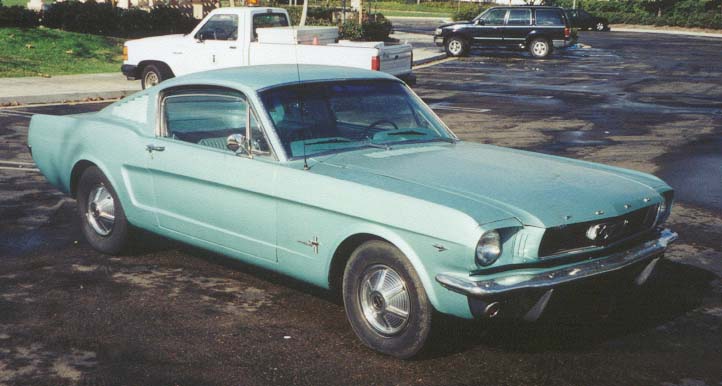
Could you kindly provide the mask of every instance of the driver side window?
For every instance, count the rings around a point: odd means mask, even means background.
[[[248,103],[244,96],[238,92],[232,90],[218,89],[205,89],[187,88],[170,92],[162,99],[163,117],[163,135],[172,139],[224,151],[231,151],[228,147],[229,136],[240,135],[245,138],[250,134],[252,151],[254,155],[271,155],[270,148],[263,132],[251,109],[250,116]],[[247,122],[250,122],[250,130],[246,130]]]
[[[506,16],[507,10],[505,9],[493,9],[488,12],[482,19],[485,25],[503,25]]]
[[[236,40],[238,33],[238,15],[222,15],[218,14],[210,18],[196,34],[195,37],[200,40]]]

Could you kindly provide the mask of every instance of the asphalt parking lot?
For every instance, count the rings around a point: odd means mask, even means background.
[[[0,109],[0,385],[126,385],[328,384],[429,385],[722,385],[722,128],[722,40],[627,33],[582,33],[580,40],[591,47],[557,52],[550,60],[535,61],[518,52],[497,50],[475,51],[470,57],[419,68],[416,90],[462,139],[532,150],[610,164],[653,173],[667,180],[677,190],[678,202],[668,223],[681,235],[649,283],[641,292],[612,297],[591,289],[556,303],[538,324],[442,320],[430,351],[416,361],[399,361],[378,355],[362,347],[347,324],[342,306],[332,294],[190,247],[147,236],[131,255],[115,257],[98,254],[82,240],[73,202],[51,188],[33,168],[24,146],[31,113],[66,114],[98,110],[107,104],[97,103]]]

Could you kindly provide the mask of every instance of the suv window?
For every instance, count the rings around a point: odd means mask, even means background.
[[[206,90],[192,89],[185,89],[170,93],[163,98],[164,136],[174,139],[220,150],[227,150],[226,143],[228,137],[233,134],[247,135],[246,124],[248,117],[248,103],[242,94],[229,90],[210,89]],[[250,131],[254,153],[261,154],[270,154],[268,143],[264,134],[257,122],[255,115],[251,113],[250,120]]]
[[[208,20],[195,35],[196,38],[202,40],[236,40],[238,31],[238,15],[223,15],[215,15]]]
[[[536,25],[541,26],[548,25],[561,26],[565,25],[560,11],[556,9],[536,9]]]
[[[507,22],[507,25],[518,26],[531,25],[531,9],[510,9]]]
[[[506,9],[492,9],[485,14],[481,19],[484,23],[484,25],[503,25],[507,11]]]
[[[263,13],[259,14],[253,14],[253,40],[257,39],[257,34],[256,30],[259,28],[280,27],[285,27],[289,26],[289,24],[285,14],[277,13]]]

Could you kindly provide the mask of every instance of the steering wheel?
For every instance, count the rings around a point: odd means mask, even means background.
[[[381,119],[374,122],[367,126],[367,127],[364,131],[363,137],[365,138],[369,138],[370,131],[380,124],[387,123],[393,126],[395,131],[399,129],[397,125],[393,122],[387,119]]]

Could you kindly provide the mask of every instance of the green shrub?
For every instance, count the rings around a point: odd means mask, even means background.
[[[363,32],[362,28],[356,20],[346,20],[339,28],[339,38],[349,40],[362,40]]]
[[[452,17],[454,21],[469,21],[473,19],[479,15],[483,10],[479,8],[474,8],[476,9],[468,9],[462,10],[455,12],[454,13]]]
[[[384,41],[388,39],[392,29],[392,23],[385,18],[382,14],[369,15],[369,18],[362,23],[362,39],[368,41]]]
[[[13,27],[26,28],[37,27],[39,24],[39,14],[36,12],[19,6],[3,7],[0,3],[0,27]]]

